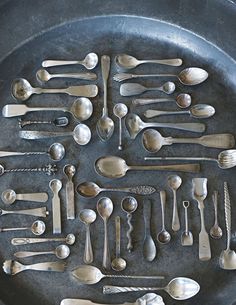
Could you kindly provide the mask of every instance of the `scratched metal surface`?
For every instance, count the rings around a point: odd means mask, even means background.
[[[210,75],[209,79],[203,84],[194,88],[187,88],[176,82],[178,90],[191,93],[195,103],[200,102],[208,103],[216,107],[216,116],[205,121],[208,133],[228,132],[235,133],[235,93],[236,79],[235,58],[236,42],[234,38],[236,6],[234,1],[156,1],[53,1],[2,1],[0,5],[0,78],[1,106],[16,102],[11,96],[10,90],[11,82],[15,77],[24,77],[37,86],[35,74],[43,59],[81,59],[90,51],[110,55],[114,60],[114,55],[121,52],[126,52],[141,58],[163,58],[180,57],[184,59],[184,66],[177,68],[158,66],[138,67],[136,72],[178,72],[189,66],[200,66],[206,69]],[[228,305],[236,305],[235,288],[236,279],[235,273],[221,270],[218,265],[218,257],[225,244],[225,237],[219,241],[211,241],[213,259],[208,262],[199,262],[198,257],[199,214],[196,204],[191,197],[191,178],[196,176],[209,178],[209,195],[205,203],[206,226],[208,231],[213,223],[213,207],[211,196],[213,190],[218,189],[221,193],[219,218],[225,234],[222,194],[222,182],[228,180],[232,197],[233,231],[236,231],[235,222],[236,212],[233,204],[236,194],[235,187],[235,169],[224,171],[219,170],[216,164],[202,164],[202,171],[199,175],[182,174],[183,185],[178,193],[179,210],[183,224],[182,200],[191,200],[190,217],[190,226],[195,238],[194,247],[184,249],[180,244],[180,232],[173,234],[171,243],[165,246],[158,245],[158,256],[153,263],[147,263],[142,259],[143,225],[142,210],[143,198],[137,196],[139,207],[133,218],[134,230],[134,251],[129,255],[126,250],[126,219],[120,208],[122,194],[111,195],[114,205],[114,212],[109,223],[109,234],[111,253],[114,254],[114,223],[115,215],[122,216],[122,256],[129,262],[125,274],[165,274],[166,280],[161,282],[116,280],[105,279],[97,285],[86,287],[78,285],[68,272],[61,274],[54,273],[26,272],[13,277],[7,276],[0,270],[0,297],[4,305],[22,304],[49,305],[59,304],[63,298],[83,298],[102,303],[115,303],[132,302],[144,293],[119,294],[115,296],[102,296],[102,286],[106,284],[163,286],[174,276],[186,276],[197,280],[201,286],[201,291],[197,296],[182,303],[189,305],[209,304]],[[127,174],[125,178],[114,181],[97,176],[93,168],[94,161],[102,155],[111,154],[122,156],[130,164],[142,164],[145,153],[142,147],[140,134],[135,141],[131,141],[125,130],[125,151],[117,152],[117,120],[112,114],[112,107],[117,102],[125,102],[129,107],[132,99],[119,96],[119,84],[109,80],[109,112],[114,120],[116,129],[113,138],[105,144],[100,142],[95,131],[96,122],[101,114],[102,106],[102,95],[100,66],[94,70],[98,75],[99,96],[93,99],[94,113],[87,123],[92,131],[92,141],[85,147],[79,147],[69,138],[63,138],[60,142],[66,146],[67,151],[66,158],[58,164],[59,171],[56,177],[66,181],[62,171],[64,164],[71,163],[78,167],[78,172],[75,178],[75,185],[85,180],[94,181],[102,185],[122,186],[144,184],[149,184],[168,191],[168,200],[166,213],[168,230],[171,226],[172,196],[166,185],[168,173]],[[20,140],[17,134],[18,130],[17,119],[8,119],[0,118],[0,147],[4,149],[28,151],[46,150],[53,140],[35,142]],[[51,195],[48,185],[50,178],[43,175],[5,174],[1,179],[0,192],[7,188],[13,188],[17,191],[47,191]],[[83,262],[85,231],[78,219],[66,223],[65,214],[65,193],[64,188],[61,192],[63,223],[63,235],[72,232],[80,234],[78,240],[71,250],[71,255],[68,261],[68,271]],[[6,233],[1,235],[0,262],[13,257],[13,253],[19,249],[44,250],[52,248],[50,244],[18,247],[11,246],[9,240],[15,236],[31,236],[26,233]],[[208,149],[194,145],[190,146],[172,145],[161,150],[159,155],[206,155],[214,157],[220,152],[216,149]],[[62,95],[33,96],[26,104],[30,106],[60,106],[72,103],[75,98]],[[103,224],[99,217],[91,228],[96,267],[102,267]],[[29,166],[36,166],[48,163],[47,156],[38,158],[6,158],[1,161],[6,167]],[[152,231],[154,238],[160,229],[160,205],[159,194],[150,197],[153,202]],[[15,216],[6,216],[1,218],[0,226],[30,225],[34,219],[29,217]],[[84,207],[96,208],[97,199],[85,200],[76,195],[77,212]],[[78,81],[51,80],[45,87],[63,86],[80,83]],[[31,113],[26,118],[53,119],[57,113]],[[165,129],[160,132],[165,136],[183,136],[184,132]],[[188,117],[161,118],[160,121],[178,122],[191,121]],[[54,259],[43,257],[24,259],[25,264]],[[166,305],[178,304],[164,292],[160,292]],[[80,66],[51,69],[51,71],[81,71]],[[51,236],[52,229],[51,216],[46,220],[47,230],[46,236]],[[31,203],[21,202],[11,208],[29,208]],[[161,80],[140,81],[145,85],[159,84]],[[76,125],[71,116],[71,124],[63,130],[70,130]],[[159,108],[176,109],[175,105],[163,105]],[[112,63],[111,76],[117,71]],[[163,96],[156,92],[145,96]],[[236,238],[232,243],[232,248],[236,249]],[[186,131],[185,136],[197,136]],[[50,199],[46,205],[51,212]],[[136,110],[140,115],[145,107]],[[41,127],[45,130],[56,129],[51,127]]]

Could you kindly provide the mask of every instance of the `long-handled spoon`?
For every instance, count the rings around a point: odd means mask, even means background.
[[[196,118],[202,119],[203,118],[208,118],[214,115],[215,114],[215,110],[212,106],[204,104],[197,104],[193,106],[188,110],[184,111],[167,111],[151,110],[147,110],[144,112],[144,116],[147,118],[151,118],[160,116],[169,115],[189,114],[191,117]]]
[[[232,168],[236,166],[236,149],[231,149],[233,150],[226,150],[219,153],[217,159],[213,158],[203,157],[145,157],[145,160],[177,160],[196,161],[212,161],[217,162],[219,168],[224,169],[228,169]]]
[[[9,205],[13,204],[16,200],[21,201],[41,202],[45,203],[48,199],[48,194],[44,192],[42,193],[30,193],[16,194],[16,192],[15,191],[11,189],[6,189],[8,190],[3,191],[1,195],[1,198],[4,203],[8,205]]]
[[[53,93],[64,93],[73,96],[95,97],[98,93],[98,87],[95,85],[72,86],[66,88],[62,88],[54,89],[50,88],[44,89],[46,88],[32,87],[31,85],[27,80],[22,78],[18,78],[13,81],[12,86],[12,94],[14,98],[20,101],[25,101],[29,99],[32,94]]]
[[[66,245],[58,245],[54,250],[50,251],[38,252],[40,251],[21,251],[14,253],[14,256],[18,258],[23,258],[35,256],[40,255],[47,255],[51,254],[56,256],[59,259],[66,259],[70,254],[70,250],[68,246]]]
[[[181,138],[163,137],[157,130],[153,129],[148,129],[143,132],[142,138],[142,142],[143,146],[147,151],[152,153],[157,152],[165,145],[180,144],[198,144],[207,147],[212,148],[216,148],[229,149],[235,147],[235,137],[231,134],[213,134],[207,135],[197,138]]]
[[[208,72],[203,69],[195,67],[191,67],[183,70],[177,75],[175,74],[154,74],[142,75],[134,74],[122,73],[114,75],[113,78],[114,80],[119,82],[124,81],[130,79],[144,77],[144,78],[155,77],[176,77],[182,84],[191,86],[193,85],[197,85],[205,81],[208,77]]]
[[[22,138],[28,140],[34,140],[45,139],[53,137],[63,137],[72,136],[75,142],[80,145],[85,145],[89,143],[91,138],[91,131],[89,127],[87,125],[83,124],[79,124],[77,125],[76,125],[73,131],[60,132],[44,131],[32,131],[20,130],[19,133],[20,138]]]
[[[166,244],[170,242],[171,238],[171,237],[170,233],[166,230],[165,225],[165,214],[166,196],[166,192],[162,190],[163,191],[160,191],[161,206],[162,216],[162,230],[158,233],[157,238],[158,242],[163,243],[161,244]]]
[[[85,264],[91,264],[93,261],[93,253],[91,241],[90,232],[90,224],[92,224],[96,219],[96,214],[93,210],[89,209],[84,209],[80,211],[79,216],[80,221],[84,223],[86,227],[86,239],[85,244],[84,257],[83,259]]]
[[[36,76],[37,79],[42,82],[48,82],[50,79],[55,78],[69,78],[87,80],[95,80],[97,79],[97,75],[94,73],[89,72],[85,73],[64,73],[50,74],[48,71],[44,69],[41,69],[37,71]]]
[[[189,278],[181,277],[180,277],[172,279],[167,286],[163,287],[132,287],[108,286],[104,286],[103,289],[103,293],[106,294],[111,294],[125,292],[143,291],[150,290],[148,291],[159,290],[163,290],[167,292],[173,299],[178,300],[185,300],[190,298],[194,296],[199,292],[200,288],[199,284],[195,281]]]
[[[42,67],[49,67],[67,65],[71,65],[78,64],[83,66],[87,69],[89,70],[93,69],[97,66],[98,62],[98,57],[96,53],[90,53],[86,55],[86,57],[82,60],[78,61],[58,60],[44,60],[42,63]]]
[[[49,213],[46,208],[47,207],[42,207],[33,209],[15,210],[6,210],[0,209],[0,216],[6,215],[9,214],[13,214],[28,215],[38,217],[46,217],[50,214]]]
[[[156,103],[171,102],[175,102],[179,108],[186,108],[190,106],[192,100],[191,95],[185,93],[181,93],[175,98],[177,99],[171,98],[137,98],[132,101],[132,104],[135,106],[142,106],[151,104]]]
[[[95,171],[100,175],[109,178],[120,178],[125,176],[127,171],[131,170],[146,171],[154,170],[173,171],[195,172],[199,172],[200,168],[199,164],[194,164],[160,165],[159,166],[153,165],[135,165],[129,166],[124,159],[121,158],[116,156],[104,156],[96,160],[95,165]]]
[[[66,190],[66,194],[67,212],[67,219],[75,219],[75,207],[74,188],[74,184],[72,180],[76,172],[76,169],[74,165],[70,164],[66,164],[63,169],[64,173],[67,177]]]
[[[71,113],[74,117],[74,118],[79,120],[81,122],[86,120],[91,117],[91,116],[93,112],[93,106],[91,102],[88,98],[84,97],[83,97],[76,99],[70,107],[27,107],[26,105],[10,104],[4,106],[2,110],[2,113],[3,117],[13,117],[20,116],[24,115],[29,112],[42,111],[60,111],[67,112]]]
[[[46,228],[45,224],[44,222],[40,220],[35,220],[31,226],[32,227],[25,227],[5,228],[0,228],[0,233],[3,232],[14,231],[29,230],[35,235],[39,236],[43,234],[45,232]]]
[[[80,283],[89,285],[98,283],[99,282],[104,278],[118,278],[137,279],[164,279],[164,276],[145,276],[125,275],[103,274],[97,267],[89,265],[79,265],[77,268],[72,271],[72,274]]]
[[[155,188],[151,186],[147,186],[143,185],[130,187],[118,188],[107,187],[105,188],[100,188],[96,183],[92,182],[83,182],[77,186],[77,192],[82,196],[88,198],[92,198],[96,197],[99,193],[107,191],[108,192],[119,192],[132,193],[138,195],[150,195],[156,192]]]
[[[218,223],[218,198],[219,194],[218,191],[214,191],[212,197],[212,199],[214,204],[215,220],[214,224],[210,230],[210,236],[215,239],[220,239],[222,237],[223,233],[221,228]]]
[[[206,199],[207,195],[207,178],[193,178],[192,180],[193,192],[193,197],[198,203],[198,208],[200,212],[201,222],[201,230],[199,234],[199,259],[203,261],[206,261],[211,259],[211,249],[210,245],[209,236],[205,228],[204,211],[204,200]]]
[[[0,165],[0,176],[1,176],[6,173],[20,173],[18,172],[27,173],[33,173],[37,172],[41,173],[42,172],[48,175],[54,175],[57,170],[57,166],[54,164],[49,164],[43,167],[35,168],[16,168],[6,169],[1,163]]]
[[[123,149],[122,144],[122,118],[123,118],[127,115],[128,111],[128,109],[126,105],[122,103],[119,103],[114,106],[113,111],[114,115],[119,119],[119,142],[118,149],[121,150]]]
[[[112,269],[118,272],[123,271],[126,267],[126,263],[125,259],[123,259],[120,255],[120,217],[118,216],[117,215],[115,219],[116,237],[116,253],[115,257],[112,261],[111,263]]]
[[[144,60],[139,60],[132,56],[127,54],[120,54],[115,57],[115,63],[120,67],[124,69],[132,69],[136,67],[141,64],[147,64],[145,63],[155,64],[159,64],[171,66],[181,66],[182,64],[182,59],[178,58],[172,59],[152,60],[154,59]]]
[[[180,223],[179,219],[177,203],[176,192],[178,190],[182,183],[182,180],[180,176],[176,175],[172,175],[168,177],[168,185],[171,189],[173,193],[173,208],[172,225],[172,230],[176,232],[177,231],[180,229]]]
[[[14,238],[11,240],[11,244],[16,246],[23,245],[39,243],[50,242],[64,242],[69,245],[73,245],[75,242],[75,235],[73,234],[69,234],[65,237],[55,238]]]
[[[97,122],[96,128],[98,135],[102,141],[107,141],[112,135],[114,131],[114,123],[112,119],[108,116],[107,97],[107,85],[110,69],[110,57],[104,54],[101,58],[101,65],[103,82],[104,92],[104,104],[103,109],[102,116]]]
[[[184,246],[192,246],[193,244],[193,236],[192,234],[190,230],[189,232],[188,221],[188,211],[187,213],[190,204],[189,201],[183,201],[183,205],[185,212],[185,229],[182,234],[181,237],[181,245]]]
[[[150,123],[150,122],[147,123],[142,121],[140,117],[136,114],[128,114],[126,117],[125,124],[126,122],[126,127],[130,135],[131,139],[135,139],[136,137],[143,129],[151,127],[162,128],[170,128],[195,132],[201,133],[205,131],[205,124],[199,123],[160,123],[154,122]]]
[[[150,262],[154,260],[156,256],[156,247],[153,239],[151,235],[151,227],[150,229],[151,223],[151,214],[152,205],[151,207],[152,202],[150,200],[146,200],[143,204],[143,212],[145,227],[145,236],[143,246],[143,255],[144,259]]]
[[[227,270],[236,270],[236,252],[230,249],[231,229],[231,206],[229,193],[228,186],[227,182],[224,182],[224,194],[225,214],[226,227],[227,235],[227,244],[226,249],[222,251],[220,255],[219,262],[220,268]]]
[[[123,96],[129,96],[138,95],[143,93],[147,91],[159,91],[163,92],[167,94],[172,94],[175,90],[175,84],[172,82],[167,82],[162,85],[158,87],[146,87],[140,84],[136,83],[126,83],[121,85],[120,88],[120,95]]]
[[[113,204],[110,198],[106,197],[101,197],[97,203],[97,210],[99,214],[103,220],[104,224],[104,245],[103,258],[103,262],[102,264],[104,269],[109,270],[110,268],[110,263],[111,263],[109,247],[108,240],[108,236],[107,223],[113,211]]]

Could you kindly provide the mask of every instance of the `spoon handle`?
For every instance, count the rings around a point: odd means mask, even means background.
[[[24,270],[29,270],[46,271],[63,272],[65,269],[66,264],[62,262],[42,262],[44,263],[40,263],[29,265],[24,265]]]
[[[143,159],[148,160],[173,160],[194,161],[216,161],[217,163],[217,160],[213,158],[203,157],[146,157]]]
[[[103,115],[107,115],[108,114],[107,103],[107,83],[109,75],[110,69],[110,57],[107,55],[103,55],[101,58],[101,62],[102,76],[103,80],[104,94],[104,100]]]
[[[64,136],[62,137],[69,136],[73,135],[73,132],[59,132],[35,131],[28,131],[22,130],[18,132],[20,133],[19,134],[20,138],[27,139],[27,140],[31,140],[46,139],[52,137],[59,137]]]
[[[27,194],[17,194],[16,196],[16,200],[30,201],[39,202],[43,202],[43,203],[47,201],[48,199],[48,194],[46,193],[31,193]]]
[[[200,171],[200,165],[198,164],[179,164],[175,165],[150,165],[146,166],[142,165],[133,166],[129,166],[128,170],[146,170],[144,171],[151,170],[170,171],[176,171],[187,172],[191,172],[196,173]],[[150,158],[156,158],[154,157],[145,157],[145,160],[150,160]]]
[[[128,240],[127,249],[130,253],[132,251],[133,247],[131,234],[133,231],[133,225],[131,224],[132,214],[128,213],[127,214],[127,221],[129,228],[126,235]]]
[[[51,74],[51,78],[70,78],[86,80],[95,80],[97,79],[97,75],[96,74],[91,72],[86,72],[88,73],[72,73],[56,74]]]
[[[111,263],[109,247],[108,240],[108,234],[107,225],[107,221],[104,221],[104,243],[103,260],[103,264],[102,264],[104,269],[109,270],[110,268],[110,263]]]
[[[53,191],[52,205],[53,223],[53,234],[60,234],[61,232],[61,204],[59,194],[58,196],[59,191]]]
[[[215,221],[215,225],[219,226],[218,225],[218,198],[219,194],[218,191],[214,191],[212,197],[213,202],[214,206]]]
[[[147,110],[144,112],[144,116],[147,118],[151,118],[159,116],[168,115],[175,115],[184,114],[188,114],[191,112],[187,111],[163,111],[155,110],[149,109],[151,110]]]
[[[164,65],[173,66],[181,66],[182,64],[182,59],[178,58],[173,58],[175,59],[171,59],[155,60],[141,60],[140,63],[155,63]]]
[[[116,237],[116,258],[119,258],[120,256],[120,217],[118,216],[116,216],[115,221]]]
[[[48,213],[48,210],[47,212],[46,207],[40,207],[42,208],[30,209],[20,210],[8,211],[0,209],[0,217],[1,215],[12,214],[16,214],[29,215],[37,217],[47,217]]]
[[[57,60],[44,60],[42,63],[42,67],[46,67],[44,68],[48,67],[59,66],[66,65],[81,64],[81,62],[79,61],[73,61]]]
[[[67,219],[75,219],[75,205],[74,200],[75,202],[74,195],[74,184],[70,179],[66,184],[66,194],[67,212]]]
[[[60,241],[64,242],[65,240],[65,238],[14,238],[11,240],[11,244],[14,245],[19,246],[17,245],[22,245],[38,243]]]
[[[20,258],[24,258],[33,256],[42,255],[54,254],[54,251],[42,252],[26,251],[18,251],[20,252],[15,252],[14,255],[15,257]]]
[[[145,123],[144,127],[143,128],[153,127],[162,128],[171,128],[176,129],[189,131],[201,133],[204,132],[206,127],[205,124],[201,123]]]
[[[230,246],[231,232],[231,209],[230,198],[229,193],[228,186],[227,182],[224,182],[224,195],[225,213],[226,230],[227,232],[227,246],[226,251],[229,250],[230,250]]]
[[[161,206],[162,218],[162,230],[165,230],[165,213],[166,197],[166,192],[163,190],[161,190],[160,193]]]
[[[165,288],[153,287],[124,287],[118,286],[106,285],[104,286],[103,287],[103,294],[111,294],[127,292],[140,291],[151,291],[158,290],[162,290]]]
[[[151,204],[152,204],[151,200],[146,200],[143,205],[143,214],[145,226],[145,236],[149,236],[150,234],[150,227],[151,211]]]
[[[90,234],[90,229],[89,225],[86,225],[86,239],[85,244],[84,259],[84,263],[89,264],[91,264],[93,261],[93,253]]]
[[[133,105],[136,106],[149,105],[149,104],[165,102],[176,102],[175,99],[171,98],[145,98],[141,99],[143,98],[137,98],[139,99],[134,99],[132,102]]]

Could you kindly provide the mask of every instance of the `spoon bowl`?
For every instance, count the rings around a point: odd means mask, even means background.
[[[99,136],[102,141],[107,141],[112,135],[114,131],[114,124],[113,120],[106,115],[103,115],[98,121],[96,127],[97,132]]]
[[[66,245],[61,245],[57,246],[55,250],[55,254],[58,259],[66,259],[70,254],[70,250],[68,246]]]
[[[49,185],[50,189],[54,192],[59,192],[62,187],[62,182],[58,179],[52,179],[49,183]]]
[[[208,77],[208,73],[203,69],[195,67],[190,67],[192,68],[187,68],[183,70],[179,73],[178,78],[181,83],[185,85],[197,85],[205,81]]]
[[[202,118],[208,118],[214,115],[215,113],[215,108],[209,105],[203,104],[197,104],[193,106],[189,111],[192,117],[201,119]]]
[[[70,164],[66,164],[63,169],[63,170],[65,174],[68,178],[70,180],[73,178],[76,172],[76,170],[75,166]]]
[[[31,232],[35,235],[39,236],[41,235],[45,232],[46,228],[46,227],[44,222],[40,220],[35,220],[37,221],[34,221],[31,227]]]
[[[162,136],[157,130],[152,129],[148,129],[144,131],[142,135],[142,144],[145,150],[152,153],[158,152],[161,149],[165,142],[163,137]]]
[[[116,257],[118,258],[114,258],[111,263],[112,269],[115,271],[119,272],[125,270],[127,265],[126,261],[122,258],[120,257]]]
[[[138,206],[137,200],[134,197],[128,196],[124,198],[123,199],[121,203],[121,207],[123,211],[129,214],[133,213],[137,208]]]
[[[48,153],[51,159],[51,160],[56,161],[60,161],[64,158],[65,154],[65,150],[64,146],[60,143],[53,143],[49,148]]]
[[[73,245],[75,242],[75,235],[73,234],[68,234],[65,239],[66,244],[71,245]]]
[[[34,90],[33,88],[27,80],[22,78],[18,78],[14,80],[13,79],[12,86],[12,94],[14,98],[23,101],[25,101],[33,94]]]
[[[96,214],[93,210],[89,209],[83,209],[79,214],[79,218],[85,225],[89,225],[93,223],[96,219]]]
[[[104,221],[107,221],[108,219],[111,215],[113,211],[113,204],[110,198],[106,197],[101,197],[97,203],[97,210],[99,214]]]
[[[51,74],[45,69],[39,69],[36,74],[36,77],[38,81],[42,82],[46,82],[50,80],[51,78]]]
[[[199,292],[200,288],[199,284],[195,281],[189,278],[179,277],[172,280],[171,280],[164,290],[174,299],[177,300],[185,300],[190,298],[194,296]]]
[[[168,182],[168,186],[173,190],[175,191],[181,186],[182,182],[182,180],[180,176],[176,175],[171,175],[170,177],[169,175],[167,182]]]
[[[218,166],[222,169],[228,169],[232,168],[236,166],[236,149],[233,149],[229,150],[225,150],[219,153],[218,158]]]
[[[82,196],[88,198],[93,198],[97,196],[102,190],[96,183],[92,182],[84,182],[77,186],[77,192]]]
[[[93,107],[92,103],[89,99],[85,97],[81,97],[81,98],[76,99],[73,103],[70,109],[70,111],[76,119],[77,119],[81,122],[86,120],[90,118],[93,112]]]
[[[126,116],[127,112],[128,114],[128,109],[126,105],[122,103],[118,103],[114,106],[113,111],[113,112],[117,118],[121,119]]]
[[[83,65],[86,69],[91,70],[95,68],[97,66],[98,62],[98,57],[96,53],[90,53],[88,54],[87,54],[83,61],[82,60],[83,64]]]
[[[166,244],[170,242],[171,238],[171,237],[170,233],[166,230],[165,229],[161,231],[160,231],[157,236],[157,238],[158,242],[162,244]]]
[[[89,143],[91,139],[91,131],[89,127],[87,125],[83,124],[79,124],[74,128],[73,133],[73,137],[76,143],[80,145],[85,145]]]
[[[1,197],[2,201],[6,204],[13,204],[15,202],[16,198],[16,192],[12,189],[6,189],[8,190],[4,190],[2,193]]]
[[[190,94],[182,93],[178,95],[176,99],[176,104],[181,108],[187,108],[191,105],[192,99]]]

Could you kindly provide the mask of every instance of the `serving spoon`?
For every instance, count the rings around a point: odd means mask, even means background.
[[[169,115],[176,115],[189,114],[191,117],[200,119],[212,117],[215,113],[215,108],[209,105],[203,104],[197,104],[193,106],[188,110],[182,111],[162,111],[149,109],[144,112],[144,116],[147,118],[151,118],[160,116]]]
[[[16,99],[20,101],[25,101],[29,99],[32,94],[53,93],[65,93],[71,96],[95,97],[98,93],[98,87],[95,85],[72,86],[65,88],[56,88],[58,89],[33,87],[31,85],[26,79],[22,78],[17,78],[19,79],[15,79],[12,83],[12,96]]]
[[[53,78],[69,78],[87,80],[95,80],[97,79],[97,75],[94,73],[63,73],[51,74],[45,69],[39,69],[36,74],[37,81],[38,80],[42,82],[46,82]]]
[[[39,236],[43,234],[45,232],[46,228],[45,224],[44,222],[40,220],[37,220],[32,223],[31,227],[24,227],[6,228],[0,228],[0,232],[17,231],[25,230],[29,230],[35,235]]]
[[[197,85],[205,81],[208,77],[208,72],[203,69],[195,67],[190,67],[181,71],[178,75],[174,74],[149,74],[145,75],[135,74],[122,73],[114,75],[113,78],[114,80],[119,82],[124,81],[129,79],[138,78],[145,77],[143,78],[156,77],[176,77],[182,84],[191,86],[193,85]]]
[[[163,92],[167,94],[172,94],[175,90],[175,84],[172,82],[167,82],[162,85],[158,87],[146,87],[140,84],[136,83],[126,83],[121,85],[120,88],[120,95],[123,96],[128,96],[139,95],[147,91],[159,91]]]
[[[88,53],[83,60],[79,61],[58,60],[44,60],[42,63],[42,67],[49,67],[67,65],[71,65],[78,64],[84,66],[86,69],[91,70],[95,68],[97,66],[98,62],[98,57],[96,53]]]
[[[152,153],[157,152],[165,145],[180,144],[198,144],[206,147],[215,148],[229,149],[234,147],[235,145],[235,139],[233,135],[231,134],[215,134],[207,135],[197,138],[182,138],[162,137],[162,135],[156,130],[152,129],[148,129],[143,132],[142,138],[142,142],[143,146],[147,151]]]

